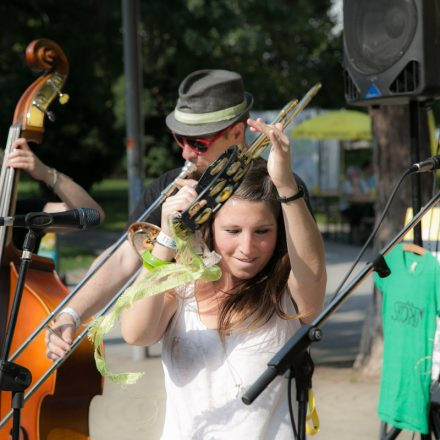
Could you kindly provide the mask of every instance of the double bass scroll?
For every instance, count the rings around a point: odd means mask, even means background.
[[[29,44],[26,50],[26,60],[29,67],[33,70],[46,72],[29,87],[22,96],[17,105],[14,114],[13,125],[19,125],[21,132],[21,136],[30,141],[41,143],[44,131],[44,117],[47,116],[50,121],[54,122],[54,114],[48,110],[49,106],[57,96],[61,105],[68,102],[69,96],[61,92],[67,77],[69,70],[69,65],[66,57],[63,51],[55,42],[45,39],[35,40]]]
[[[28,87],[19,100],[14,111],[13,122],[9,130],[0,179],[0,216],[5,217],[14,214],[19,174],[15,169],[6,167],[6,159],[12,149],[13,142],[20,137],[36,143],[41,143],[43,138],[45,115],[54,120],[54,115],[48,109],[53,100],[58,96],[61,104],[68,102],[68,95],[61,92],[67,77],[69,69],[68,61],[63,51],[55,42],[45,39],[39,39],[30,43],[26,50],[26,60],[29,68],[45,72]],[[12,237],[10,229],[0,228],[0,263],[5,264],[3,256],[5,248],[10,250],[10,244]],[[11,259],[11,255],[6,260],[7,264]]]

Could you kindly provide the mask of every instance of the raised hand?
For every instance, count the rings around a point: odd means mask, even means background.
[[[268,159],[268,172],[274,184],[279,191],[285,188],[296,188],[295,180],[292,173],[291,164],[290,142],[288,137],[283,131],[283,126],[280,122],[274,125],[266,124],[260,117],[256,120],[250,119],[247,122],[252,132],[261,133],[265,134],[271,142],[271,147]]]

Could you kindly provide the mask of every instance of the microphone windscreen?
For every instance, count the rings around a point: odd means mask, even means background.
[[[91,226],[96,226],[100,224],[100,215],[98,210],[91,208],[81,208],[80,211],[82,211],[84,218],[84,223],[83,227],[85,228]]]

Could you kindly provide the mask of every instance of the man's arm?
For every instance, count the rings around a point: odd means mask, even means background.
[[[325,254],[322,238],[316,223],[303,197],[300,197],[281,203],[281,207],[285,226],[288,252],[291,265],[291,271],[288,282],[288,288],[295,302],[303,322],[310,322],[318,315],[322,308],[325,294],[326,280]],[[260,119],[256,121],[249,119],[247,124],[256,131],[263,132],[269,137],[272,146],[268,159],[268,172],[277,190],[279,197],[287,199],[299,193],[299,187],[297,181],[290,168],[291,161],[290,154],[291,149],[289,139],[282,131],[282,124],[277,124],[273,127],[267,125]]]
[[[82,322],[103,308],[122,287],[141,265],[140,258],[127,240],[115,252],[97,271],[91,278],[75,295],[66,306],[70,308],[73,315],[77,315]],[[55,323],[52,327],[59,336],[58,338],[49,332],[46,333],[47,355],[50,359],[56,359],[63,356],[70,348],[75,332],[75,319],[70,313],[61,313],[56,319]],[[146,188],[139,206],[141,211],[141,204],[148,207],[155,201],[160,193],[177,174],[179,170],[173,170],[160,177]],[[158,220],[156,224],[160,224],[161,206],[158,210]],[[97,263],[102,256],[99,256],[92,265],[91,270]],[[110,251],[106,250],[103,254]]]
[[[95,273],[91,278],[78,292],[69,302],[68,306],[74,309],[80,316],[82,321],[90,317],[102,309],[123,286],[142,264],[138,254],[134,250],[127,239],[122,244]],[[93,271],[98,262],[107,255],[110,249],[107,249],[102,255],[95,259],[89,271]]]
[[[123,286],[141,265],[140,259],[127,240],[126,240],[108,259],[73,297],[66,306],[76,312],[82,323],[103,308]],[[75,319],[71,314],[63,312],[58,315],[52,328],[60,337],[57,338],[53,333],[46,332],[47,356],[51,359],[56,359],[64,356],[66,352],[70,350],[70,346],[73,341],[75,332]],[[93,270],[94,265],[110,250],[108,248],[101,256],[96,259],[90,270]]]

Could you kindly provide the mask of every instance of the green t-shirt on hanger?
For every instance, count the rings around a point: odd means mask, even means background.
[[[440,264],[429,251],[423,256],[404,250],[400,243],[384,258],[391,270],[391,276],[382,279],[375,273],[376,286],[383,292],[383,321],[384,339],[383,362],[378,412],[380,419],[395,427],[415,432],[428,433],[428,418],[430,395],[432,353],[436,322],[440,307]]]

